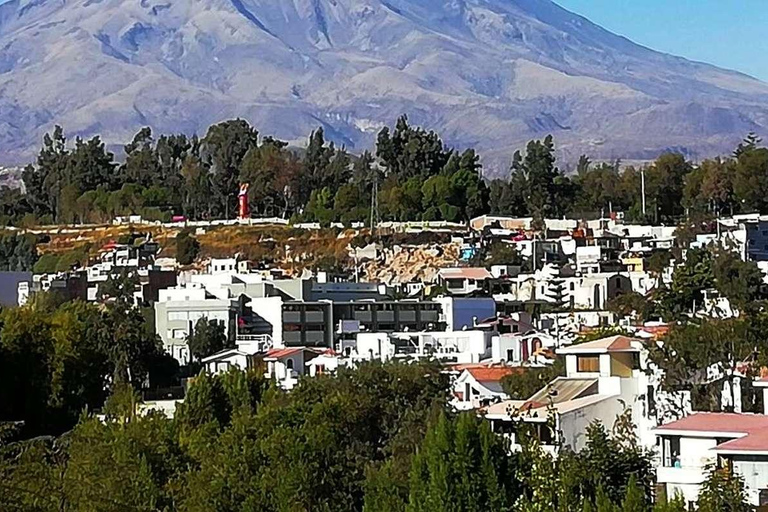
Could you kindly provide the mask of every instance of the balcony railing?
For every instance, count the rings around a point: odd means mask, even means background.
[[[246,334],[238,334],[236,337],[236,343],[239,349],[245,352],[252,353],[264,352],[272,348],[273,344],[273,340],[271,335],[267,334],[248,335]]]

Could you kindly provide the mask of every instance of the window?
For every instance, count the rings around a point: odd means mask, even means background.
[[[519,324],[516,323],[511,326],[512,328],[512,333],[518,333],[519,331]]]
[[[599,373],[599,356],[577,356],[577,372],[582,373]]]
[[[664,437],[662,441],[663,465],[665,467],[680,467],[680,437]]]
[[[286,365],[287,369],[292,370],[293,370],[294,366],[294,364],[293,359],[287,359],[286,361]]]
[[[573,282],[571,282],[569,286],[570,286],[570,291],[574,291],[575,289],[575,283]]]
[[[515,354],[514,349],[507,349],[507,353],[506,360],[508,362],[514,361],[515,359]]]
[[[464,396],[464,401],[466,402],[470,401],[471,397],[471,388],[469,383],[465,383]]]
[[[187,321],[188,319],[188,315],[186,311],[169,311],[167,315],[168,319],[168,321]]]
[[[447,288],[450,289],[460,289],[464,288],[465,284],[465,281],[461,279],[448,279],[447,282]]]

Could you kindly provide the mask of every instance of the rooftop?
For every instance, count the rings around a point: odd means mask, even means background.
[[[514,373],[521,373],[525,371],[523,367],[515,368],[505,366],[499,367],[476,367],[466,368],[466,371],[470,373],[478,382],[497,382],[505,377]]]
[[[642,343],[642,340],[621,335],[617,335],[600,339],[593,341],[570,346],[565,348],[558,349],[559,354],[601,353],[624,352],[638,352],[639,348],[633,346],[633,342]]]
[[[491,273],[487,269],[480,267],[468,267],[466,268],[460,267],[454,268],[444,268],[439,271],[440,276],[446,279],[468,279],[479,280],[488,279],[492,277]]]
[[[720,444],[713,450],[720,453],[743,452],[758,452],[768,454],[768,415],[728,413],[701,413],[693,414],[677,421],[655,428],[656,434],[673,434],[706,437],[733,438]]]

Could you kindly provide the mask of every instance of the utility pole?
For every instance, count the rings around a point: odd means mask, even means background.
[[[645,168],[641,168],[641,183],[642,205],[642,213],[645,218],[646,212],[646,198],[645,175]]]
[[[371,236],[374,238],[377,224],[381,220],[379,219],[378,202],[378,176],[377,174],[373,181],[371,204],[370,224]]]

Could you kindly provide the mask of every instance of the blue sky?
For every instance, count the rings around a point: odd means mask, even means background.
[[[768,4],[768,0],[554,0],[560,5],[585,17],[611,31],[627,37],[636,42],[654,49],[744,72],[768,82]]]

